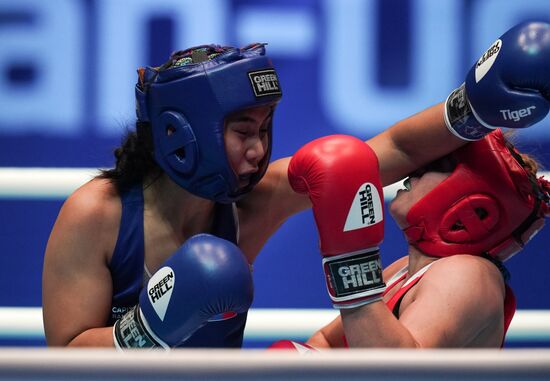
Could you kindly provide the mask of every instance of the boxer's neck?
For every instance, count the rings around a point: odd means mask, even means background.
[[[416,248],[412,246],[409,246],[409,250],[408,273],[407,278],[413,275],[424,267],[438,259],[435,257],[431,257],[426,255]]]
[[[161,218],[169,222],[176,230],[181,231],[190,226],[202,226],[206,228],[210,226],[215,204],[213,201],[199,197],[189,192],[171,180],[168,176],[164,174],[159,178],[148,186],[144,187],[144,192],[145,207],[155,213]]]

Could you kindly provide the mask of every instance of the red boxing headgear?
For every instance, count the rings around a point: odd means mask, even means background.
[[[450,155],[458,164],[450,176],[432,190],[412,207],[406,216],[409,226],[404,231],[410,244],[430,256],[443,257],[459,254],[481,255],[485,253],[501,261],[506,260],[519,251],[544,226],[544,217],[548,212],[549,183],[528,173],[518,152],[507,143],[501,131],[497,129],[480,140],[470,143],[454,152]]]

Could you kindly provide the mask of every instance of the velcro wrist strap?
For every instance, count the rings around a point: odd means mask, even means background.
[[[386,288],[385,288],[378,294],[361,298],[345,302],[333,303],[333,307],[337,309],[349,309],[361,307],[379,301],[383,301],[383,294]]]
[[[377,246],[368,250],[323,258],[323,266],[328,292],[335,306],[342,304],[352,306],[360,299],[366,300],[381,294],[385,291],[386,286],[382,277],[382,267],[379,255],[379,250]]]
[[[464,140],[471,141],[475,141],[480,139],[495,129],[495,127],[489,126],[481,120],[469,103],[465,87],[465,82],[460,87],[454,90],[448,97],[445,103],[445,108],[444,117],[447,128],[456,136]]]
[[[135,306],[120,319],[116,321],[113,327],[113,334],[115,346],[118,349],[123,350],[129,348],[162,348],[169,349],[169,346],[161,340],[151,331],[138,306]]]

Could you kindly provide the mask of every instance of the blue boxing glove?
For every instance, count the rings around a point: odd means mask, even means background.
[[[120,349],[135,348],[174,347],[183,342],[211,318],[226,313],[242,313],[248,311],[253,299],[253,282],[248,262],[238,247],[229,241],[207,234],[200,234],[188,239],[171,257],[166,260],[158,271],[152,276],[147,285],[141,292],[138,304],[114,324],[113,331],[115,346]]]
[[[550,106],[550,24],[541,22],[526,22],[515,26],[495,41],[470,70],[464,83],[450,94],[446,101],[445,122],[452,133],[466,140],[478,140],[497,127],[520,128],[528,127],[542,120],[548,113]]]

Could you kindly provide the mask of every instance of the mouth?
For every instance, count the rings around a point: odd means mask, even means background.
[[[249,173],[245,174],[242,174],[238,176],[238,178],[240,186],[247,186],[251,181],[251,179],[253,175],[253,173]]]

